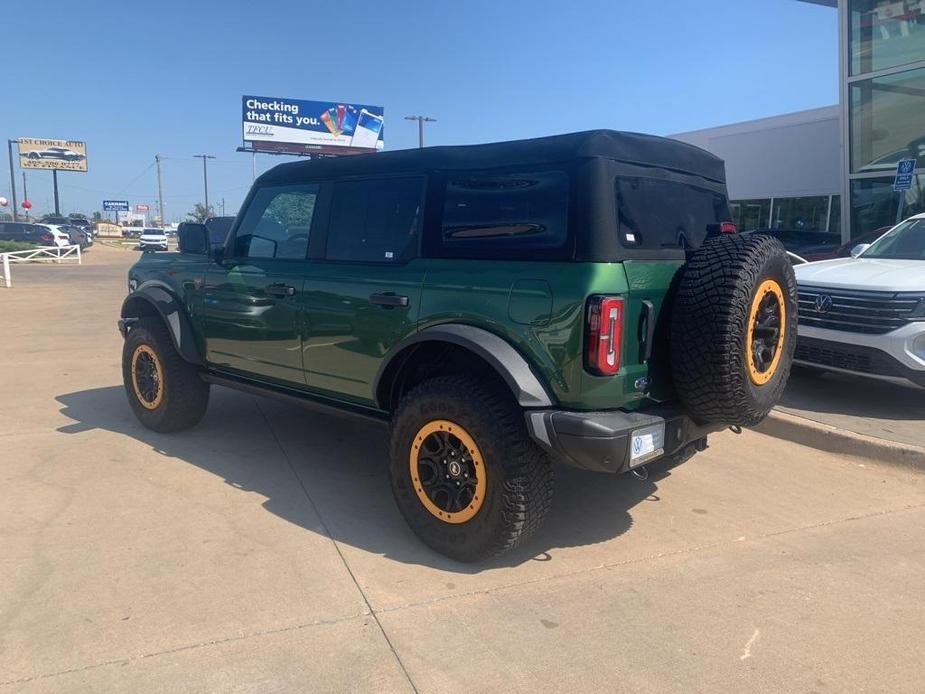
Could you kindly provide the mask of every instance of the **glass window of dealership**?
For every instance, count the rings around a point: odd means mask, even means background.
[[[845,139],[847,211],[850,215],[851,237],[857,237],[876,229],[894,224],[899,218],[925,212],[925,0],[838,0],[842,41],[842,104],[844,121],[847,125]],[[915,178],[911,189],[903,193],[893,192],[892,185],[898,160],[915,158],[919,173]]]

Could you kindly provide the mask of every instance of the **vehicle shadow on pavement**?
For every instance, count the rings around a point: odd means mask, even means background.
[[[925,420],[925,390],[911,384],[904,385],[845,374],[814,372],[792,374],[779,405],[794,410],[860,417],[873,417],[890,420]]]
[[[203,422],[190,431],[162,435],[142,427],[131,413],[121,385],[59,395],[62,414],[75,421],[57,430],[72,435],[100,429],[130,437],[166,457],[178,459],[215,474],[237,489],[265,496],[264,509],[313,532],[329,532],[336,541],[399,561],[460,573],[471,573],[533,561],[557,561],[556,549],[604,543],[626,532],[633,523],[629,511],[638,503],[658,503],[656,482],[670,474],[666,465],[649,465],[650,479],[642,481],[630,475],[610,475],[591,473],[560,466],[556,471],[556,486],[552,510],[538,533],[518,549],[495,559],[474,565],[461,564],[442,557],[421,544],[405,524],[392,499],[388,475],[388,433],[386,427],[311,413],[269,400],[213,387],[211,404]],[[293,471],[306,494],[293,492]],[[323,525],[318,523],[313,510],[318,512]]]

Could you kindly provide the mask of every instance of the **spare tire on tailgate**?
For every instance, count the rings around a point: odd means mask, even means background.
[[[678,395],[690,415],[699,421],[732,425],[752,426],[761,421],[778,401],[789,377],[795,344],[797,320],[796,284],[792,267],[784,248],[778,240],[767,236],[729,234],[710,239],[693,254],[684,268],[672,312],[670,353],[673,378]]]

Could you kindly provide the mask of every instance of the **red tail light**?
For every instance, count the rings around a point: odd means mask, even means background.
[[[734,223],[726,221],[728,222],[722,222],[720,226],[720,232],[723,234],[734,234],[738,232],[737,227]]]
[[[589,298],[587,314],[586,347],[586,369],[596,375],[607,376],[617,374],[621,365],[621,350],[624,319],[624,300],[619,297],[609,297],[598,296]]]

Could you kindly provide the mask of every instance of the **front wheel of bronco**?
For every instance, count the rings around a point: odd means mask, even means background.
[[[159,318],[147,317],[140,319],[131,327],[124,342],[122,360],[124,387],[132,410],[141,423],[149,429],[163,433],[174,432],[194,426],[204,417],[209,397],[209,385],[201,379],[196,367],[182,359],[176,350],[166,327]]]
[[[403,398],[392,422],[390,474],[394,496],[404,519],[423,542],[436,551],[458,561],[474,562],[512,549],[537,529],[551,505],[553,474],[550,460],[528,437],[522,413],[507,392],[466,377],[439,377],[418,385]]]

